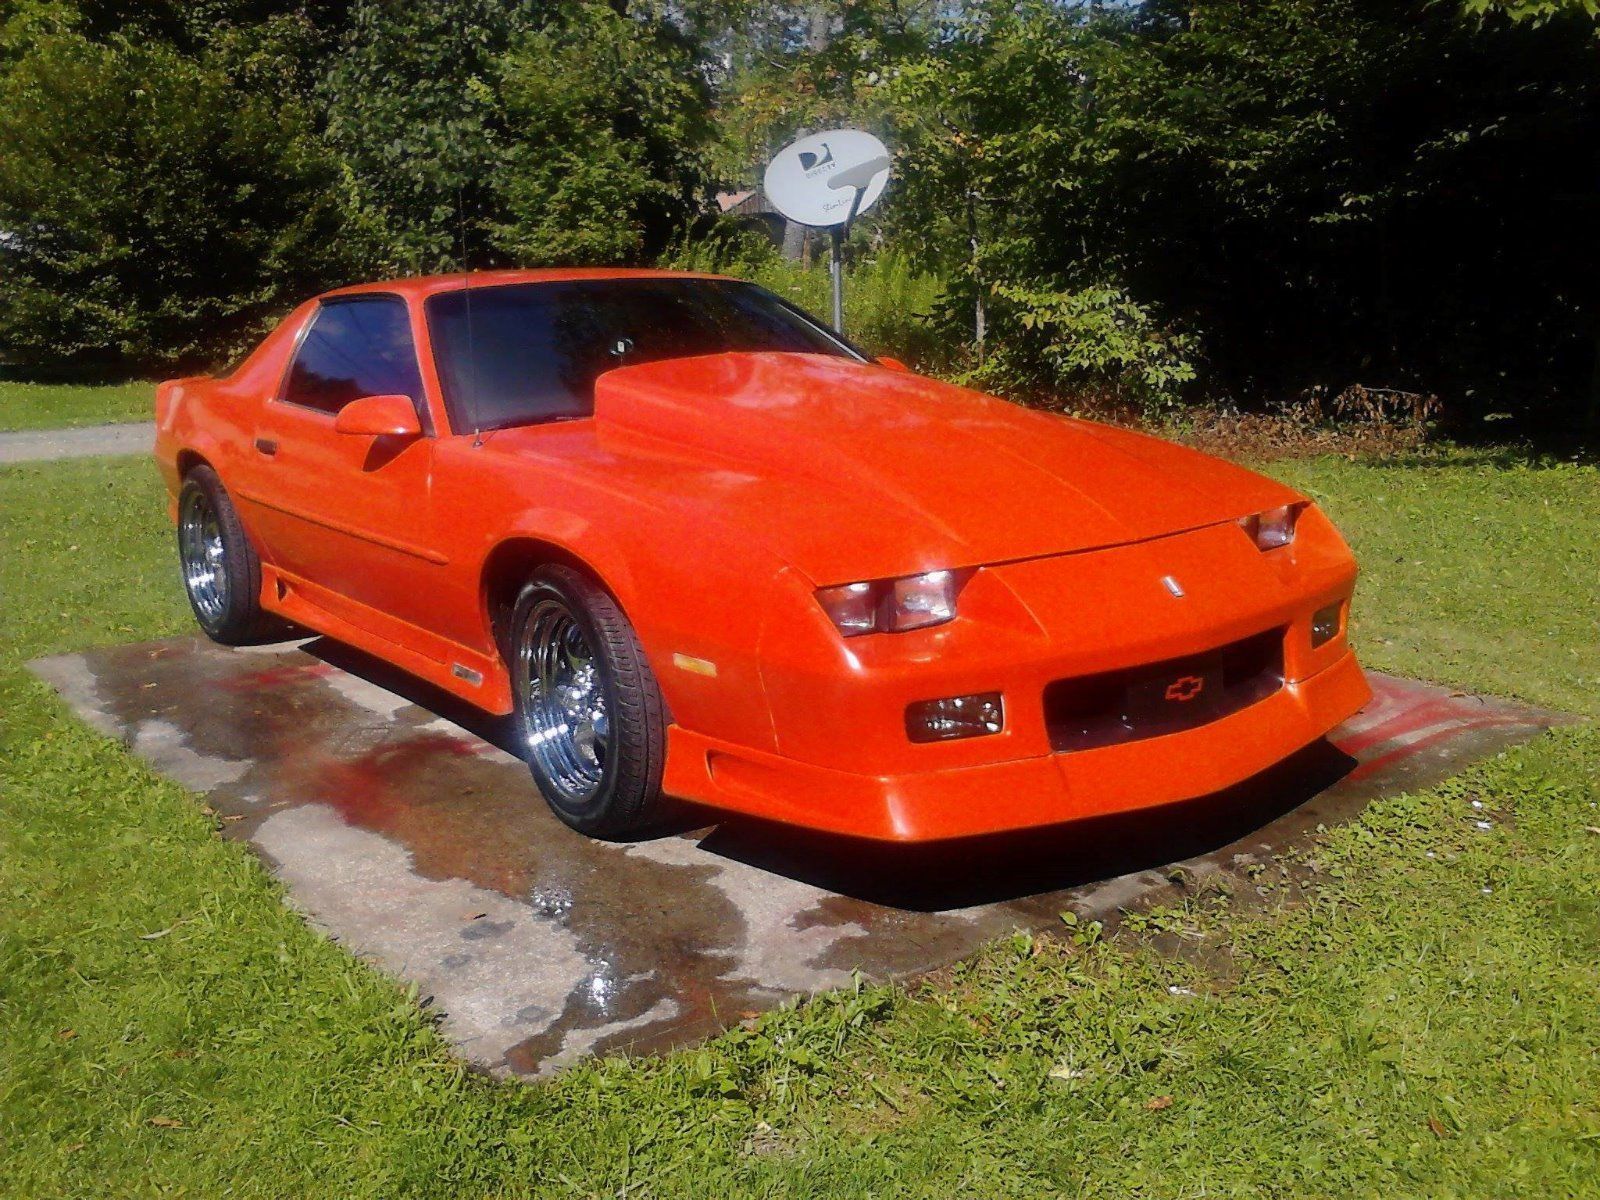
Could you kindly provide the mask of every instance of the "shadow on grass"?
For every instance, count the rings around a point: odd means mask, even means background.
[[[144,382],[145,377],[129,371],[126,366],[85,364],[67,364],[44,366],[0,362],[0,382],[49,385],[102,386],[114,386]]]
[[[1600,465],[1600,443],[1590,447],[1553,440],[1543,443],[1532,441],[1496,443],[1446,443],[1390,456],[1361,458],[1357,465],[1372,469],[1489,468],[1498,470],[1545,469],[1573,464]]]

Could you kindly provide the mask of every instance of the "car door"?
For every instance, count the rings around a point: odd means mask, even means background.
[[[253,467],[246,498],[270,560],[309,601],[363,628],[393,639],[395,618],[409,625],[425,624],[426,598],[443,558],[433,546],[432,495],[435,443],[422,385],[408,304],[396,295],[362,295],[324,300],[302,334],[278,393],[261,405],[250,454]],[[407,395],[416,407],[424,435],[408,438],[340,433],[334,424],[344,405],[372,395]]]

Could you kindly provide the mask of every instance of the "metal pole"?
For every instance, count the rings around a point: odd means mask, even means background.
[[[834,226],[831,230],[831,250],[830,271],[832,287],[832,308],[833,326],[836,333],[843,334],[843,295],[842,262],[843,226]]]
[[[833,288],[833,324],[836,333],[843,334],[843,304],[842,249],[843,243],[859,210],[864,190],[863,185],[854,185],[854,192],[847,217],[842,224],[832,227],[831,273]]]

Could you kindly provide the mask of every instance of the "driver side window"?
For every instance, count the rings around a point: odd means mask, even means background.
[[[421,379],[406,304],[396,297],[365,297],[324,301],[299,347],[283,391],[283,400],[334,415],[353,400],[374,395],[407,395],[423,414]]]

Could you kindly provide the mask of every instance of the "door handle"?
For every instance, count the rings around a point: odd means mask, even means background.
[[[275,440],[257,437],[254,441],[254,447],[260,453],[268,457],[273,456],[277,453],[278,445]]]

